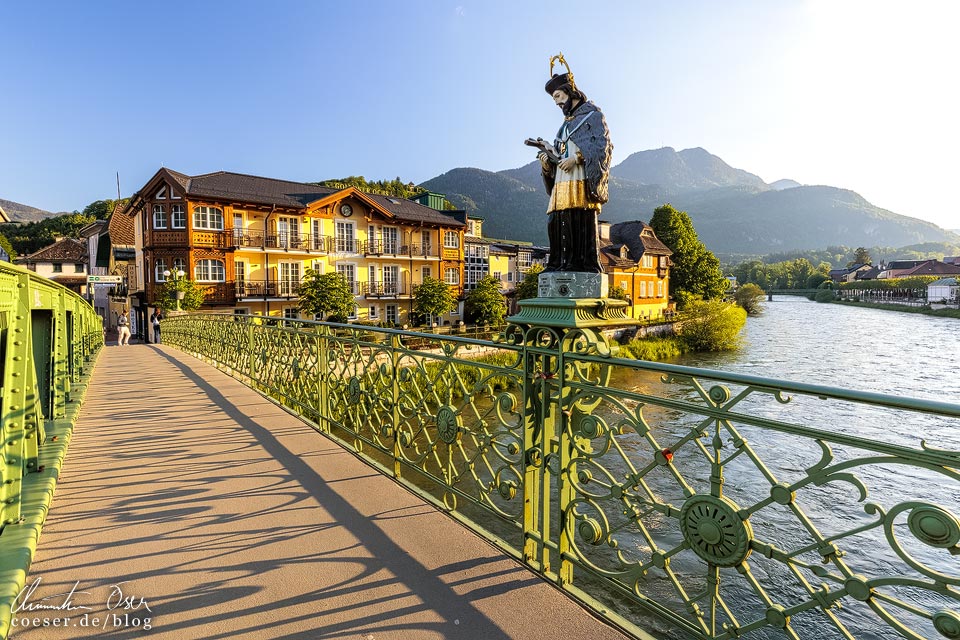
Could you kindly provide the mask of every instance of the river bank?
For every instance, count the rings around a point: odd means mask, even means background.
[[[893,303],[889,302],[879,303],[864,301],[857,301],[841,299],[829,301],[831,304],[835,304],[854,307],[860,307],[905,313],[921,314],[930,316],[960,319],[960,309],[943,306],[936,308],[926,304]]]

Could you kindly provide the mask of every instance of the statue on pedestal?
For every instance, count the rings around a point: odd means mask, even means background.
[[[577,86],[563,55],[550,58],[550,78],[544,88],[564,114],[564,120],[552,145],[541,138],[529,139],[524,143],[541,149],[538,158],[541,162],[543,181],[550,198],[547,211],[550,253],[545,272],[567,272],[602,273],[599,257],[597,220],[602,204],[608,200],[608,182],[612,151],[608,128],[602,113]],[[553,67],[557,61],[567,68],[567,73],[553,74]]]

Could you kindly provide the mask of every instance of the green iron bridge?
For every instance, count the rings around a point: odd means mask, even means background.
[[[927,441],[960,427],[960,405],[618,358],[595,315],[561,317],[534,300],[496,341],[314,322],[263,323],[256,317],[181,315],[164,321],[164,343],[102,350],[82,412],[63,428],[75,435],[35,564],[10,541],[26,523],[11,512],[0,539],[6,574],[4,627],[25,626],[24,587],[46,595],[68,593],[76,582],[110,614],[102,629],[136,628],[179,637],[433,637],[842,638],[960,638],[960,451]],[[25,486],[52,446],[58,408],[73,404],[101,344],[98,324],[91,320],[67,369],[34,342],[25,377],[38,360],[53,362],[50,391],[33,411],[40,457],[12,465]],[[27,440],[30,419],[11,420],[14,358],[9,331],[5,337],[3,416],[7,445]],[[42,638],[80,637],[75,628],[42,631]],[[31,304],[24,306],[17,323],[32,318]]]

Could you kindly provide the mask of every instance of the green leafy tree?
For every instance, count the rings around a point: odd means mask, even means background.
[[[299,309],[310,317],[319,316],[335,322],[346,322],[348,317],[354,309],[355,303],[353,292],[344,275],[337,272],[331,272],[323,274],[313,269],[307,269],[299,286]]]
[[[11,260],[17,256],[17,254],[12,245],[5,235],[0,234],[0,245],[3,249],[8,255]]]
[[[453,294],[449,285],[443,281],[435,278],[426,277],[423,282],[416,290],[414,301],[414,312],[419,315],[437,317],[454,309],[457,305],[457,301]]]
[[[515,296],[517,300],[520,300],[538,297],[539,287],[538,283],[539,275],[543,271],[544,267],[539,264],[534,264],[527,272],[522,280],[515,289]]]
[[[763,300],[766,294],[760,287],[752,283],[748,283],[739,287],[734,295],[735,302],[746,311],[748,315],[753,316],[760,315],[763,310]]]
[[[183,311],[192,311],[200,308],[205,298],[206,290],[204,286],[186,278],[169,279],[157,289],[156,298],[156,305],[167,312],[178,308]],[[183,296],[178,306],[176,292],[182,292]]]
[[[468,322],[479,324],[487,324],[498,326],[503,323],[506,313],[506,304],[504,296],[500,291],[500,280],[493,276],[488,276],[481,279],[467,296],[465,302],[465,313]]]
[[[676,293],[685,292],[693,297],[708,300],[723,297],[729,283],[724,277],[717,258],[698,238],[691,219],[686,212],[676,210],[672,205],[665,204],[655,210],[650,224],[657,236],[673,253],[671,260],[673,264],[670,271],[670,294],[679,302]]]
[[[629,300],[629,295],[627,290],[619,286],[609,287],[608,297],[612,299],[623,300]]]
[[[830,280],[829,276],[823,273],[817,272],[808,277],[804,288],[811,289],[815,289],[819,287],[824,282]]]
[[[105,220],[112,214],[116,200],[106,199],[92,202],[84,208],[81,215],[94,218],[94,219]]]
[[[693,351],[723,351],[737,349],[741,344],[740,332],[746,322],[747,312],[739,306],[717,300],[703,301],[697,300],[690,303],[684,313],[684,318],[679,328],[679,338]]]
[[[863,247],[858,247],[855,251],[853,260],[847,264],[847,267],[851,267],[855,264],[872,264],[872,259],[869,250]]]

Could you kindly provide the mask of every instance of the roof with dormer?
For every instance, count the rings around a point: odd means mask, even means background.
[[[615,224],[610,227],[610,242],[624,244],[628,247],[630,258],[637,262],[644,254],[670,256],[673,252],[657,237],[652,227],[641,221],[631,221]]]

